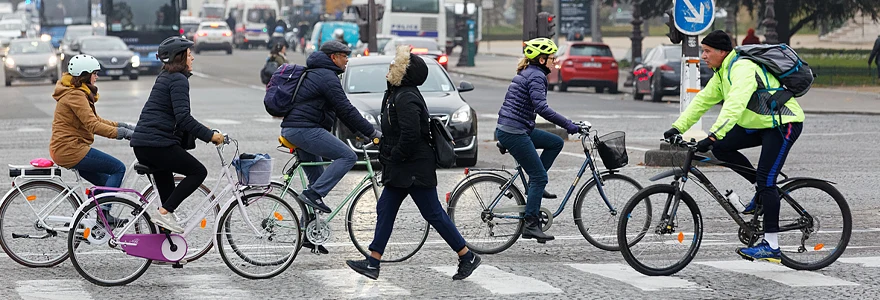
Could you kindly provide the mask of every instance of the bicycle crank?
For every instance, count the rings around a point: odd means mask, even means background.
[[[305,230],[306,232],[306,236],[311,243],[319,246],[323,245],[329,241],[332,236],[332,232],[329,224],[322,219],[316,218],[308,223]]]

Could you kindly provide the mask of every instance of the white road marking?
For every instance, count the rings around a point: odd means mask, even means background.
[[[41,128],[23,127],[16,129],[17,132],[45,132],[46,130],[47,129]]]
[[[211,123],[219,125],[236,125],[241,124],[241,122],[233,120],[223,119],[205,119],[205,121]]]
[[[700,264],[720,269],[754,276],[765,279],[775,281],[793,287],[839,286],[854,286],[859,284],[809,271],[797,271],[784,266],[763,262],[751,262],[743,260],[741,261],[722,261],[696,262]]]
[[[871,267],[873,268],[880,267],[880,257],[843,257],[838,259],[839,262],[850,264],[859,264],[865,267]],[[853,247],[847,247],[849,249]]]
[[[496,114],[479,114],[478,116],[479,118],[494,119],[498,119],[498,115]]]
[[[174,299],[247,299],[253,296],[248,291],[234,288],[230,288],[231,283],[229,279],[226,275],[216,274],[205,274],[201,275],[175,276],[166,278],[167,283],[171,288],[175,295]]]
[[[283,120],[280,118],[257,118],[253,120],[257,122],[268,123],[279,123]]]
[[[494,266],[482,265],[465,280],[473,282],[494,294],[507,295],[534,293],[540,294],[557,293],[563,293],[563,291],[554,287],[547,283],[533,278],[516,275],[508,272],[502,271]],[[432,268],[451,277],[456,273],[456,267],[448,266],[432,267]]]
[[[572,268],[589,273],[616,280],[627,284],[645,291],[653,291],[675,289],[698,289],[711,290],[702,287],[693,282],[672,276],[648,276],[637,272],[627,265],[623,264],[567,264]]]
[[[395,296],[405,296],[410,295],[409,291],[399,287],[381,278],[377,280],[372,280],[347,268],[345,269],[319,270],[305,272],[311,276],[319,276],[321,281],[326,286],[346,297],[359,298],[367,297],[371,298]]]
[[[27,300],[83,299],[84,300],[93,299],[89,293],[82,288],[84,282],[77,280],[28,280],[24,281],[17,281],[15,290],[22,299]]]

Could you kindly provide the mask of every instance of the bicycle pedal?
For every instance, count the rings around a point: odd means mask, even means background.
[[[172,268],[177,269],[181,269],[183,268],[183,264],[181,264],[178,262],[179,263],[174,263],[172,266]]]
[[[546,240],[537,240],[537,243],[542,244],[546,244]]]

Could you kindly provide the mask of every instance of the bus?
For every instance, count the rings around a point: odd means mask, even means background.
[[[159,44],[168,37],[183,35],[180,23],[180,10],[186,9],[184,0],[102,0],[102,9],[107,17],[106,35],[120,37],[140,58],[140,65],[139,70],[143,73],[157,73],[160,69],[163,63],[156,58]]]
[[[384,11],[377,34],[418,37],[425,37],[437,39],[438,45],[447,45],[447,10],[444,0],[375,0],[376,5],[384,5]],[[352,6],[367,4],[367,0],[352,0]]]
[[[52,45],[56,48],[60,46],[60,42],[65,34],[67,26],[76,25],[92,25],[91,12],[91,5],[89,1],[75,0],[37,0],[36,5],[39,12],[40,32],[41,38],[45,41],[51,41]]]

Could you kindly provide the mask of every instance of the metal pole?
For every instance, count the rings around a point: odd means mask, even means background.
[[[465,23],[465,27],[464,32],[462,32],[461,54],[459,56],[459,61],[457,62],[457,66],[469,66],[468,62],[469,58],[469,52],[467,22],[469,20],[468,5],[468,0],[463,0],[463,15],[462,17]]]
[[[642,46],[642,42],[643,38],[641,30],[642,18],[641,20],[639,5],[638,3],[633,3],[633,19],[631,22],[633,29],[631,37],[631,49],[632,47],[631,55],[632,67],[634,68],[637,64],[637,58],[641,59]]]
[[[766,0],[765,5],[766,6],[765,13],[765,18],[762,22],[762,24],[765,28],[765,43],[770,44],[778,44],[778,35],[776,29],[777,22],[775,19],[775,15],[774,0]]]
[[[602,35],[600,29],[600,22],[598,21],[600,8],[599,4],[599,0],[591,0],[591,19],[590,21],[592,42],[602,42]]]
[[[686,35],[682,41],[681,77],[680,90],[680,111],[682,114],[701,88],[700,83],[700,73],[699,40],[697,35]],[[693,138],[698,139],[705,138],[706,134],[702,129],[701,117],[696,124],[682,135],[687,139]]]
[[[369,15],[368,24],[368,49],[370,53],[378,53],[377,42],[377,16],[378,10],[376,5],[375,0],[368,0],[368,17]]]

